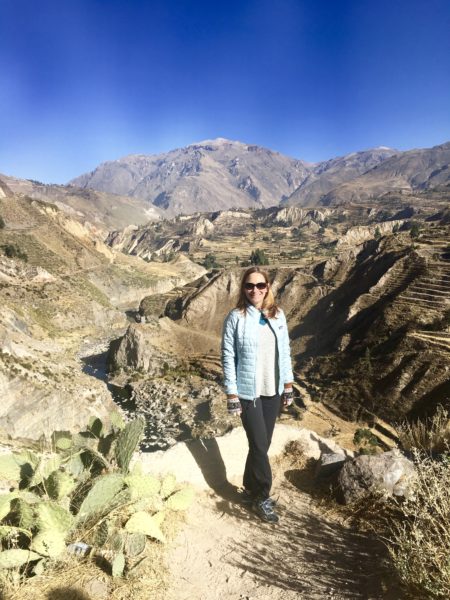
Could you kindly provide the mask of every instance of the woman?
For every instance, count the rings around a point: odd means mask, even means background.
[[[252,504],[253,510],[265,521],[275,524],[279,520],[274,508],[275,503],[270,497],[272,477],[268,454],[275,422],[280,410],[280,402],[287,406],[292,403],[293,395],[292,384],[293,380],[287,323],[283,312],[275,303],[268,276],[265,271],[256,266],[245,271],[242,278],[239,297],[236,308],[229,313],[224,324],[222,343],[222,358],[228,413],[240,415],[248,439],[249,447],[243,479],[244,488],[243,497]]]

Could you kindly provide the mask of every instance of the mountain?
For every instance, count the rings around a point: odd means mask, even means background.
[[[72,180],[70,184],[86,189],[92,189],[146,200],[148,204],[164,209],[168,216],[220,210],[232,207],[247,208],[259,208],[277,205],[297,188],[310,172],[311,165],[259,146],[219,138],[202,142],[159,155],[131,155],[117,160],[103,163],[93,171]]]
[[[410,193],[441,188],[450,181],[450,143],[431,148],[401,152],[383,146],[351,154],[314,164],[294,159],[258,146],[218,138],[194,144],[159,155],[133,155],[101,164],[93,171],[76,178],[69,183],[85,191],[96,190],[104,194],[117,194],[145,204],[147,208],[156,207],[167,217],[193,213],[218,211],[233,208],[264,208],[276,206],[290,206],[313,207],[372,201],[389,192]]]
[[[399,153],[387,159],[353,180],[336,187],[321,198],[320,205],[337,205],[348,202],[363,202],[373,198],[379,197],[389,192],[417,192],[439,188],[450,182],[450,142],[430,148],[413,150]]]
[[[354,179],[377,166],[386,160],[397,154],[397,151],[386,147],[381,147],[359,152],[356,152],[340,157],[319,163],[292,194],[287,200],[282,201],[281,205],[298,206],[317,206],[323,196],[340,185]]]
[[[72,186],[46,184],[32,180],[26,180],[0,174],[0,197],[9,196],[13,194],[23,194],[30,198],[41,200],[52,204],[71,217],[83,223],[87,221],[104,233],[112,229],[125,227],[130,224],[141,225],[160,218],[161,211],[156,207],[151,206],[139,199],[88,189],[83,189]]]

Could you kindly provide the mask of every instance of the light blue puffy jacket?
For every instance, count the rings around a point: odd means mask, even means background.
[[[257,366],[260,311],[250,304],[245,313],[238,309],[231,310],[224,323],[222,342],[222,362],[224,377],[225,390],[227,394],[237,394],[241,399],[252,400],[256,397],[256,364]],[[284,384],[294,381],[292,370],[288,330],[284,313],[280,310],[275,318],[267,320],[276,337],[279,380],[279,395],[283,392]]]

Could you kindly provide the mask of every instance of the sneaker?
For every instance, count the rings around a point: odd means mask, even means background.
[[[265,500],[255,501],[252,506],[253,511],[264,521],[273,524],[278,523],[279,519],[278,515],[275,512],[270,498]]]
[[[244,488],[239,493],[241,502],[244,504],[248,505],[252,505],[256,500],[254,495],[248,490]],[[272,507],[277,505],[277,500],[273,498],[269,497],[266,501],[272,505]]]

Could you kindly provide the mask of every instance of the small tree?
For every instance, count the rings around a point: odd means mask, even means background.
[[[0,229],[6,228],[5,227],[6,225],[4,220],[2,216],[0,214]]]
[[[250,259],[250,263],[253,265],[268,265],[269,263],[267,256],[266,256],[264,251],[259,248],[251,252]]]
[[[377,242],[382,236],[381,232],[380,230],[378,226],[377,226],[374,233],[374,238]]]
[[[419,237],[420,233],[420,225],[416,222],[412,222],[410,230],[410,236],[412,239],[416,239]]]
[[[208,270],[215,268],[219,268],[219,265],[217,261],[216,256],[212,253],[207,253],[203,261],[203,266]]]

